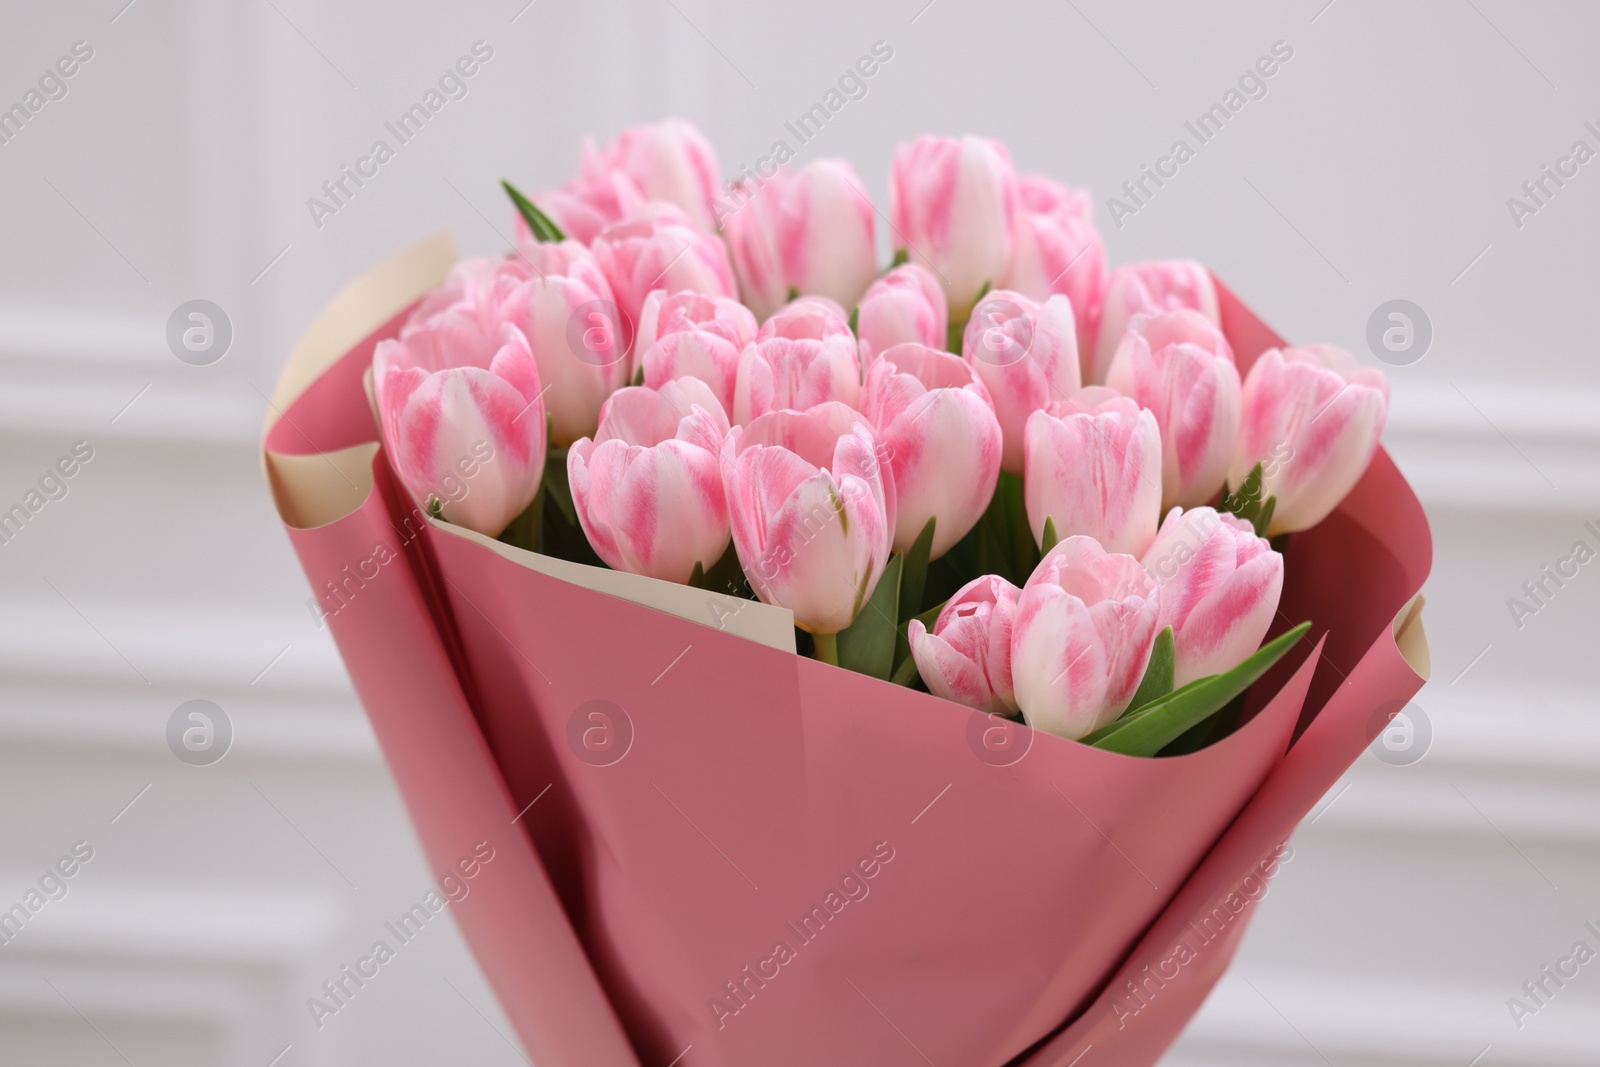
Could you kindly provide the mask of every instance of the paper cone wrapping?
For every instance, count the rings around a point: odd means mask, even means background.
[[[1248,723],[1219,743],[1183,758],[1133,759],[990,719],[943,700],[794,655],[792,617],[782,609],[528,553],[421,516],[387,468],[362,382],[376,341],[395,335],[410,305],[449,269],[449,241],[436,238],[358,281],[326,311],[291,358],[265,428],[264,463],[280,511],[432,864],[442,871],[485,839],[497,850],[455,915],[534,1062],[563,1065],[915,1065],[1153,1065],[1225,969],[1293,827],[1421,684],[1428,668],[1417,595],[1432,553],[1426,520],[1409,487],[1382,450],[1340,510],[1290,544],[1279,627],[1310,618],[1314,631],[1252,690]],[[1223,326],[1243,367],[1279,339],[1224,289]]]

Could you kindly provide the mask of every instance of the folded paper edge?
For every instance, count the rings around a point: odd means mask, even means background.
[[[287,408],[329,368],[368,335],[446,278],[457,257],[453,239],[443,230],[410,247],[352,281],[322,311],[298,341],[276,383],[263,424],[263,440]]]

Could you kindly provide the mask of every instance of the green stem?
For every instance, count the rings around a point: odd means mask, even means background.
[[[839,666],[837,638],[837,633],[816,633],[812,634],[815,652],[815,659],[834,666]]]

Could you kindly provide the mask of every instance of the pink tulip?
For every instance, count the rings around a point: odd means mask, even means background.
[[[1215,500],[1225,481],[1237,441],[1240,419],[1241,385],[1232,350],[1220,330],[1201,314],[1187,309],[1133,318],[1108,372],[1107,384],[1153,413],[1161,433],[1163,506],[1195,507]]]
[[[579,177],[558,188],[535,194],[532,198],[540,209],[571,239],[587,245],[601,230],[638,210],[645,202],[645,196],[627,174],[619,170],[591,178]],[[521,213],[514,213],[515,240],[519,249],[535,241]]]
[[[1221,325],[1218,298],[1210,272],[1201,264],[1186,259],[1125,264],[1112,271],[1105,292],[1095,349],[1084,351],[1084,382],[1102,384],[1129,324],[1135,316],[1185,309],[1198,311],[1214,324]]]
[[[737,298],[736,286],[726,248],[721,239],[694,226],[680,208],[654,200],[596,235],[590,246],[611,287],[628,324],[638,324],[646,296],[655,289],[671,292],[690,290],[714,297]]]
[[[841,309],[825,298],[802,297],[780,310],[761,326],[754,343],[745,347],[739,358],[732,408],[735,423],[743,425],[768,412],[783,409],[805,410],[823,402],[838,401],[855,408],[859,398],[861,377],[855,342]]]
[[[893,546],[896,551],[908,551],[930,518],[937,519],[929,558],[938,559],[972,529],[989,504],[997,483],[1001,456],[1001,430],[985,387],[966,363],[954,355],[912,342],[885,350],[868,375],[860,410],[877,429],[890,461],[897,502],[897,520]]]
[[[1021,591],[1003,578],[988,574],[966,584],[947,601],[930,633],[916,618],[908,623],[909,645],[920,674],[932,694],[991,714],[1010,715],[1018,709],[1012,685],[1011,648],[1017,601]]]
[[[1026,426],[1024,501],[1034,539],[1041,545],[1046,518],[1051,519],[1058,538],[1087,534],[1112,552],[1142,555],[1157,533],[1161,495],[1161,442],[1154,416],[1131,400],[1104,389],[1086,389],[1077,397],[1032,414]]]
[[[500,303],[506,291],[530,277],[533,273],[526,263],[513,255],[487,258],[463,258],[452,266],[445,280],[425,295],[408,316],[406,327],[410,327],[428,323],[443,312],[478,323],[490,343],[498,334]],[[473,360],[473,364],[487,366],[487,361],[498,348],[496,344],[483,356],[483,361]]]
[[[694,124],[673,118],[660,123],[626,129],[602,150],[589,141],[583,143],[581,165],[584,180],[598,182],[619,171],[627,175],[646,199],[669,202],[681,208],[693,225],[706,232],[715,228],[710,203],[718,194],[719,170],[714,151],[704,134]]]
[[[976,137],[942,138],[927,136],[896,147],[891,168],[890,211],[896,242],[904,242],[909,255],[932,270],[944,283],[951,314],[958,321],[965,318],[984,286],[997,284],[1005,275],[1011,255],[1017,203],[1017,180],[1007,149],[1000,142]]]
[[[948,311],[944,294],[937,278],[921,265],[908,263],[887,272],[871,284],[857,307],[857,329],[862,367],[868,372],[877,354],[897,344],[916,343],[943,350],[947,337]]]
[[[1172,626],[1175,642],[1175,686],[1234,668],[1259,648],[1276,614],[1283,583],[1283,560],[1266,539],[1257,536],[1249,522],[1205,506],[1186,510],[1176,507],[1168,513],[1154,542],[1143,556],[1143,564],[1161,587],[1161,608],[1157,629]]]
[[[663,290],[656,290],[647,297],[641,316],[634,351],[648,387],[659,388],[677,377],[694,376],[706,382],[725,411],[731,411],[740,353],[755,338],[758,327],[753,314],[736,300],[685,291],[669,295]]]
[[[552,417],[552,436],[557,444],[566,445],[595,431],[601,404],[627,380],[626,345],[610,287],[590,252],[575,240],[535,244],[526,247],[518,261],[532,273],[526,279],[504,293],[497,312],[504,320],[516,326],[526,337],[538,366],[540,379],[549,394],[546,405]]]
[[[1023,471],[1025,427],[1031,414],[1074,395],[1081,383],[1073,310],[1066,296],[1052,296],[1041,305],[1018,293],[1001,290],[987,294],[974,310],[963,336],[963,355],[988,389],[1004,434],[1003,469],[1020,475]]]
[[[1045,556],[1025,585],[1019,598],[1013,627],[1011,667],[1016,701],[1027,723],[1034,728],[1075,740],[1115,720],[1128,707],[1145,671],[1157,631],[1162,592],[1135,557],[1107,552],[1092,538],[1076,536],[1062,541]]]
[[[538,368],[524,335],[512,325],[501,325],[497,331],[499,347],[483,366],[460,361],[446,330],[424,325],[407,330],[402,339],[379,342],[373,356],[374,385],[383,438],[394,469],[418,506],[425,509],[436,499],[445,520],[495,537],[532,502],[542,480],[546,451],[546,421]]]
[[[1387,412],[1390,385],[1380,370],[1361,366],[1349,352],[1332,346],[1318,345],[1263,352],[1252,366],[1243,385],[1241,432],[1228,483],[1237,489],[1258,461],[1263,465],[1263,497],[1278,497],[1268,535],[1304,530],[1316,525],[1336,508],[1361,477],[1376,450]]]
[[[1087,194],[1042,177],[1029,175],[1019,178],[1019,205],[1013,254],[1002,286],[1040,302],[1057,293],[1069,298],[1075,315],[1079,353],[1093,353],[1107,281],[1107,263],[1102,239],[1092,223],[1092,204]]]
[[[727,417],[710,389],[698,379],[687,377],[665,383],[659,390],[636,386],[621,389],[606,402],[595,438],[576,441],[568,455],[568,474],[575,508],[590,545],[611,568],[680,583],[688,582],[698,562],[706,572],[724,555],[729,539],[727,509],[720,469],[722,443],[728,431]]]
[[[732,430],[723,446],[723,476],[734,544],[746,578],[762,601],[791,609],[797,625],[814,634],[832,634],[848,626],[871,594],[887,564],[895,522],[895,498],[892,477],[876,453],[878,442],[869,425],[848,406],[833,401],[805,411],[778,410]]]
[[[750,198],[723,216],[723,224],[745,303],[762,319],[787,302],[789,292],[826,295],[846,306],[853,306],[877,274],[873,208],[852,166],[844,160],[819,160],[796,170],[783,168],[755,189],[748,181],[738,190]]]

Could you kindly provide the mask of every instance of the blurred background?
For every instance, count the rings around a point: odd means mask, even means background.
[[[6,8],[0,42],[0,109],[24,102],[47,73],[72,67],[25,122],[0,121],[0,511],[20,501],[77,445],[77,473],[0,551],[0,910],[17,902],[82,841],[93,855],[0,953],[0,1064],[335,1065],[525,1062],[453,924],[433,923],[334,1017],[314,1025],[305,1002],[433,883],[331,642],[304,607],[309,591],[262,485],[256,444],[274,379],[295,339],[346,281],[440,228],[471,254],[504,250],[512,227],[499,178],[531,190],[560,183],[576,168],[578,139],[677,114],[703,126],[730,175],[785,139],[799,160],[849,156],[883,209],[892,144],[925,132],[1004,138],[1019,166],[1092,189],[1111,260],[1194,256],[1290,339],[1338,343],[1374,363],[1367,323],[1386,301],[1411,300],[1432,325],[1427,353],[1389,371],[1395,389],[1385,442],[1429,510],[1437,546],[1426,611],[1435,675],[1411,708],[1412,742],[1367,753],[1303,825],[1232,970],[1166,1060],[1172,1067],[1592,1065],[1600,1060],[1600,961],[1535,1003],[1522,989],[1600,929],[1600,669],[1595,650],[1600,561],[1555,584],[1542,570],[1600,543],[1600,360],[1590,314],[1600,280],[1600,77],[1592,57],[1600,16],[1595,4],[1459,0],[1209,3],[666,0],[315,4],[306,0],[70,0]],[[1280,41],[1293,50],[1266,87],[1137,211],[1113,222],[1107,202]],[[467,86],[334,214],[316,220],[306,206],[478,41],[493,52]],[[176,707],[197,698],[222,707],[234,735],[226,759],[203,767],[175,758],[165,732]],[[205,367],[179,362],[165,338],[173,310],[197,298],[223,308],[233,332],[226,358]],[[879,40],[894,54],[817,136],[801,146],[786,128]]]

